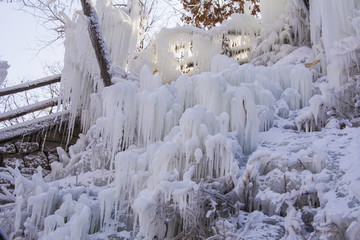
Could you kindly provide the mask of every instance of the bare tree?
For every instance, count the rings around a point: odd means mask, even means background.
[[[44,41],[42,48],[47,47],[58,40],[63,38],[65,33],[65,25],[72,23],[70,18],[76,7],[81,7],[71,0],[24,0],[20,3],[21,9],[29,13],[38,18],[45,28],[53,32],[55,36],[49,40]],[[169,10],[174,3],[172,0],[139,0],[141,9],[140,12],[141,17],[139,29],[139,49],[144,49],[155,31],[156,27],[162,27],[166,26],[170,15]],[[112,0],[113,6],[119,8],[128,13],[131,11],[131,0]]]
[[[42,48],[46,47],[50,45],[58,40],[63,38],[65,33],[65,26],[71,23],[71,20],[69,16],[71,16],[74,9],[74,5],[72,0],[62,0],[58,1],[52,0],[23,0],[20,4],[21,10],[22,10],[36,17],[46,29],[54,33],[53,38],[49,40],[45,40]]]

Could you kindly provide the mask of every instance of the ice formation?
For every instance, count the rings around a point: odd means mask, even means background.
[[[310,6],[311,40],[314,45],[319,44],[321,39],[324,46],[325,52],[327,56],[330,56],[331,49],[335,47],[335,42],[343,39],[352,35],[353,28],[351,22],[351,18],[354,18],[355,14],[355,5],[354,5],[356,1],[352,0],[347,0],[340,2],[335,0],[331,0],[331,2],[323,0],[318,1],[316,0],[310,0]]]
[[[277,0],[263,15],[268,24],[261,29],[260,21],[246,15],[236,16],[208,33],[187,26],[164,30],[157,35],[153,45],[138,54],[133,62],[133,39],[137,32],[136,1],[132,2],[135,10],[128,14],[103,1],[98,2],[97,7],[114,64],[113,86],[103,87],[89,41],[84,39],[87,33],[85,16],[78,14],[67,30],[65,65],[62,80],[64,102],[68,103],[73,116],[70,126],[81,111],[83,131],[77,143],[66,152],[61,148],[57,149],[60,161],[51,164],[52,172],[43,179],[41,169],[30,179],[24,178],[16,167],[0,175],[14,183],[14,193],[6,192],[0,196],[14,202],[1,208],[15,220],[8,224],[1,222],[11,238],[70,239],[142,238],[147,239],[162,239],[176,237],[182,239],[216,238],[299,239],[342,238],[356,239],[360,230],[359,217],[359,189],[356,174],[360,168],[358,163],[351,169],[358,156],[359,130],[332,128],[330,123],[322,130],[327,120],[326,112],[340,102],[334,88],[340,89],[347,77],[356,75],[355,64],[358,34],[353,31],[358,20],[355,13],[349,16],[353,24],[346,29],[344,36],[334,30],[318,31],[329,16],[321,8],[326,1],[309,1],[314,11],[308,13],[298,1]],[[350,20],[343,14],[353,10],[343,6],[334,18],[342,24]],[[225,52],[221,44],[223,40],[230,42],[232,58],[219,54]],[[320,57],[326,68],[314,66],[310,62]],[[310,31],[314,49],[302,46],[308,43]],[[238,65],[248,60],[250,44],[254,41],[249,63]],[[138,73],[134,78],[123,69],[130,69]],[[329,9],[339,5],[333,0],[329,0]],[[318,79],[326,70],[332,75]],[[268,5],[270,1],[263,1],[263,7]],[[344,205],[345,211],[335,206]],[[290,54],[298,45],[302,47]],[[336,62],[337,55],[343,63]],[[311,29],[306,29],[309,20]]]
[[[263,22],[266,22],[263,27],[260,35],[251,46],[250,61],[256,65],[265,65],[269,66],[274,64],[297,48],[294,46],[305,46],[310,40],[310,33],[307,22],[308,22],[309,14],[303,4],[303,1],[291,0],[287,1],[281,0],[272,1],[264,0],[261,1],[262,7],[262,15],[264,14]]]
[[[356,80],[359,74],[359,63],[358,56],[359,46],[358,42],[359,36],[359,12],[358,14],[359,5],[358,1],[352,0],[347,0],[343,2],[333,1],[318,1],[312,0],[310,3],[310,19],[311,39],[316,57],[322,61],[321,67],[322,73],[327,73],[328,83],[328,87],[323,94],[326,98],[327,105],[334,108],[341,109],[348,112],[353,112],[349,108],[353,107],[354,101],[353,94],[356,87]],[[329,90],[333,93],[328,94]],[[358,95],[357,90],[354,94]]]
[[[141,69],[139,82],[131,82],[119,79],[111,86],[91,95],[89,106],[94,118],[89,120],[94,123],[86,134],[81,136],[76,145],[70,147],[69,156],[59,147],[60,162],[52,164],[52,172],[48,179],[54,180],[72,176],[77,179],[78,174],[91,173],[100,169],[110,172],[109,178],[102,180],[109,186],[94,193],[88,192],[83,188],[77,188],[76,192],[61,191],[57,186],[44,184],[38,176],[32,193],[28,195],[27,206],[31,214],[24,223],[16,224],[24,230],[29,237],[31,228],[43,238],[53,239],[60,234],[70,239],[81,239],[93,236],[106,236],[115,230],[128,231],[133,228],[138,229],[137,236],[149,238],[160,238],[176,236],[182,228],[186,235],[198,227],[209,224],[212,220],[218,204],[210,195],[206,197],[208,187],[218,189],[218,185],[212,186],[208,179],[234,184],[240,173],[239,163],[243,162],[243,154],[247,155],[257,149],[259,130],[266,131],[273,125],[276,103],[282,96],[283,87],[292,86],[291,72],[303,70],[306,74],[299,74],[295,80],[308,82],[307,70],[294,65],[267,68],[235,64],[229,69],[213,73],[209,72],[191,76],[182,76],[170,84],[162,85],[159,77],[153,75],[149,67],[145,66]],[[212,207],[205,211],[201,221],[194,225],[194,217],[191,212],[207,203],[204,198],[209,200]],[[301,99],[307,97],[307,91],[299,89]],[[214,58],[213,64],[223,60]],[[19,199],[20,209],[23,203]]]
[[[73,128],[75,123],[76,117],[81,113],[83,123],[82,126],[85,131],[95,122],[89,122],[89,119],[96,119],[95,112],[89,112],[89,106],[91,97],[91,93],[95,93],[99,91],[103,88],[103,83],[100,77],[99,69],[89,37],[88,32],[88,19],[81,13],[79,12],[74,15],[73,23],[65,29],[66,39],[64,44],[66,49],[64,60],[66,63],[61,78],[62,84],[63,104],[70,106],[71,111],[69,124],[70,133]],[[97,11],[104,36],[104,38],[107,43],[114,66],[113,69],[115,75],[119,75],[118,68],[122,77],[125,72],[123,69],[127,68],[127,63],[129,56],[134,52],[135,48],[131,42],[136,42],[137,28],[132,27],[138,21],[136,15],[130,16],[121,10],[114,8],[109,1],[97,1]],[[74,85],[74,78],[78,80]],[[136,8],[132,9],[136,12]]]
[[[1,85],[5,79],[7,75],[7,70],[10,66],[8,65],[7,61],[4,61],[0,60],[0,87]]]
[[[262,26],[267,26],[265,25],[271,24],[280,17],[283,13],[285,9],[287,0],[276,0],[270,1],[266,0],[262,0],[260,1],[261,11],[261,16]]]
[[[271,128],[273,127],[274,121],[274,112],[268,107],[263,105],[259,105],[258,108],[258,114],[260,122],[259,125],[259,130],[263,132],[263,131],[267,131]],[[286,115],[281,113],[280,116],[280,117],[284,117]]]
[[[162,29],[155,37],[154,43],[145,51],[140,53],[132,64],[132,70],[138,72],[143,64],[151,63],[152,72],[158,72],[164,83],[168,83],[177,79],[181,73],[188,75],[192,75],[211,70],[211,60],[213,56],[226,52],[233,58],[239,62],[247,62],[250,45],[259,34],[261,29],[260,21],[254,17],[249,15],[239,15],[233,14],[230,19],[223,22],[221,26],[212,28],[210,31],[201,30],[190,26],[167,29]],[[227,47],[224,50],[224,43]]]
[[[324,126],[325,126],[326,120],[326,106],[325,101],[323,96],[319,95],[316,95],[311,98],[309,102],[310,106],[301,110],[299,116],[295,117],[295,122],[299,131],[301,130],[303,125],[306,132],[312,131],[319,130]]]

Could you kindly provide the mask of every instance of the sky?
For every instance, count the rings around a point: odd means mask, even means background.
[[[0,60],[8,61],[10,67],[8,70],[7,80],[7,85],[14,85],[24,81],[35,80],[39,78],[45,77],[50,74],[44,71],[47,65],[58,61],[62,61],[64,52],[63,43],[59,41],[52,45],[40,51],[39,50],[44,44],[42,41],[47,38],[50,39],[51,35],[33,16],[19,9],[19,5],[16,3],[12,3],[0,2]]]

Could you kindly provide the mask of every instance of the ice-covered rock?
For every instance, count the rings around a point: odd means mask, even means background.
[[[320,128],[325,125],[326,119],[326,107],[324,98],[320,95],[314,95],[309,101],[310,106],[312,114],[313,114],[315,122],[315,125]]]
[[[309,104],[310,102],[310,107],[304,108],[300,111],[298,116],[295,118],[295,122],[299,131],[301,130],[303,125],[306,132],[311,131],[319,130],[323,127],[325,126],[326,120],[326,107],[324,99],[321,95],[315,95],[310,99]]]

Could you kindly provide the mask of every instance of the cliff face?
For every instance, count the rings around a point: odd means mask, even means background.
[[[53,128],[46,131],[42,130],[20,137],[15,137],[9,140],[0,143],[0,174],[8,171],[7,167],[15,168],[17,166],[21,173],[26,177],[30,178],[36,171],[39,165],[42,169],[44,177],[51,172],[50,164],[60,160],[56,148],[59,147],[66,148],[66,139],[67,130],[64,128],[60,130],[56,127]],[[14,187],[8,179],[1,177],[0,180],[0,185],[11,191]],[[80,130],[79,126],[77,125],[72,138],[69,143],[70,146],[75,143],[78,137]],[[1,204],[8,202],[6,198],[1,198],[0,201]],[[1,189],[0,193],[5,193]]]

